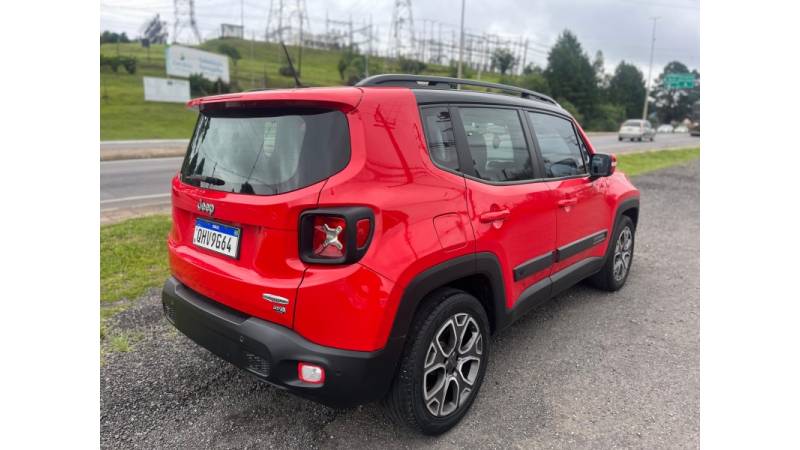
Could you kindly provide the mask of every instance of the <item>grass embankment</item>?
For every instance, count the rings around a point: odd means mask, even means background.
[[[617,155],[618,169],[622,171],[630,177],[690,161],[699,158],[700,152],[700,148],[685,148],[681,149],[650,151],[637,153]]]
[[[166,77],[165,66],[165,45],[152,45],[149,52],[137,43],[124,44],[104,44],[100,46],[100,54],[107,56],[121,55],[135,57],[137,61],[137,72],[131,75],[121,67],[116,74],[106,67],[101,68],[100,104],[101,140],[150,139],[190,138],[197,113],[186,110],[184,105],[176,103],[144,102],[143,76]],[[293,87],[293,79],[279,74],[279,68],[286,64],[282,50],[278,44],[232,39],[224,39],[225,43],[237,48],[242,58],[235,65],[229,64],[231,77],[237,80],[241,89]],[[345,84],[338,74],[337,66],[341,53],[337,51],[304,49],[302,58],[301,79],[304,84],[311,86],[328,86]],[[377,64],[381,72],[398,71],[392,67],[392,63],[384,58],[371,57],[371,66]],[[430,64],[424,73],[432,75],[448,75],[450,67]],[[222,41],[212,40],[204,43],[200,48],[215,52]],[[491,72],[481,77],[487,81],[497,82],[500,76]],[[288,46],[289,51],[294,63],[298,63],[298,52],[296,47]]]
[[[166,245],[166,237],[171,225],[170,216],[158,215],[132,219],[112,225],[102,226],[100,230],[100,257],[101,261],[100,276],[100,338],[108,343],[108,350],[115,352],[128,352],[140,337],[137,333],[112,331],[109,333],[104,320],[125,309],[149,289],[159,286],[166,278],[169,272]]]
[[[159,287],[168,276],[169,272],[167,257],[166,240],[171,223],[171,217],[164,215],[131,219],[120,223],[102,226],[100,231],[101,249],[101,270],[100,274],[101,292],[101,317],[107,317],[124,308],[149,289]],[[630,176],[640,175],[655,170],[691,161],[699,157],[699,147],[690,149],[664,150],[624,155],[618,156],[618,168]],[[116,342],[114,347],[127,348],[122,342]]]
[[[172,219],[164,214],[127,220],[116,224],[101,226],[100,233],[100,254],[101,262],[100,277],[101,283],[100,296],[101,304],[106,304],[120,300],[134,299],[140,296],[148,289],[157,286],[164,281],[168,273],[166,239]]]

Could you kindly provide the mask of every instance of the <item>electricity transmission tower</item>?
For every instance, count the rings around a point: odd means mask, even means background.
[[[197,23],[195,17],[194,0],[174,0],[174,23],[172,41],[174,43],[179,42],[181,37],[180,35],[183,30],[187,29],[191,30],[198,44],[202,42],[201,36],[197,26]]]
[[[310,34],[310,22],[307,11],[305,0],[270,0],[265,33],[265,40],[275,42],[288,41],[300,45],[303,38],[303,33]]]
[[[389,52],[396,57],[413,54],[416,43],[414,32],[414,27],[411,0],[395,0],[394,4],[392,20],[390,31],[389,45],[394,47]]]

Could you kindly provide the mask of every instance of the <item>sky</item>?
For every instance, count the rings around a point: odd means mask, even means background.
[[[510,37],[522,36],[529,39],[528,61],[545,67],[548,50],[563,30],[568,29],[575,34],[592,60],[599,49],[603,52],[606,71],[611,73],[621,60],[636,64],[647,77],[654,16],[658,17],[652,77],[656,77],[667,63],[677,60],[699,71],[699,0],[466,0],[465,25],[467,32],[478,34],[485,32]],[[351,17],[356,24],[366,23],[371,18],[378,31],[381,46],[388,42],[394,0],[305,0],[312,33],[324,32],[326,14],[330,19],[347,20]],[[270,0],[195,0],[196,19],[202,36],[211,37],[218,33],[220,23],[240,24],[243,6],[245,33],[248,38],[253,32],[260,40],[266,26]],[[139,36],[142,23],[157,12],[172,27],[174,8],[172,0],[101,0],[101,30],[124,31],[131,37]],[[440,23],[446,37],[459,30],[461,0],[422,1],[411,0],[415,29],[420,30],[433,22]],[[297,0],[283,0],[286,5]]]

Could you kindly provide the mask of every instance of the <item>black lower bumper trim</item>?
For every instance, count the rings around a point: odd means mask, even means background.
[[[261,380],[332,407],[349,407],[381,399],[389,389],[403,345],[403,339],[390,339],[385,348],[374,352],[347,351],[318,345],[310,342],[288,328],[241,313],[200,295],[171,277],[166,281],[162,294],[162,300],[167,318],[180,331],[198,344],[225,360],[251,373]],[[300,360],[325,367],[326,377],[323,385],[313,385],[301,382],[297,376],[297,364]]]

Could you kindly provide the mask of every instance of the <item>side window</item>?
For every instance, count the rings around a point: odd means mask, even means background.
[[[586,173],[585,161],[581,146],[571,122],[559,117],[547,114],[531,112],[527,112],[544,161],[545,177],[554,178],[578,175]]]
[[[463,124],[476,176],[487,181],[512,181],[529,180],[534,178],[532,164],[529,150],[525,140],[523,128],[516,110],[506,109],[496,109],[480,107],[461,107],[458,111]]]
[[[432,107],[422,109],[422,118],[424,125],[428,148],[433,161],[442,166],[453,170],[460,171],[453,129],[449,111],[447,107]]]

